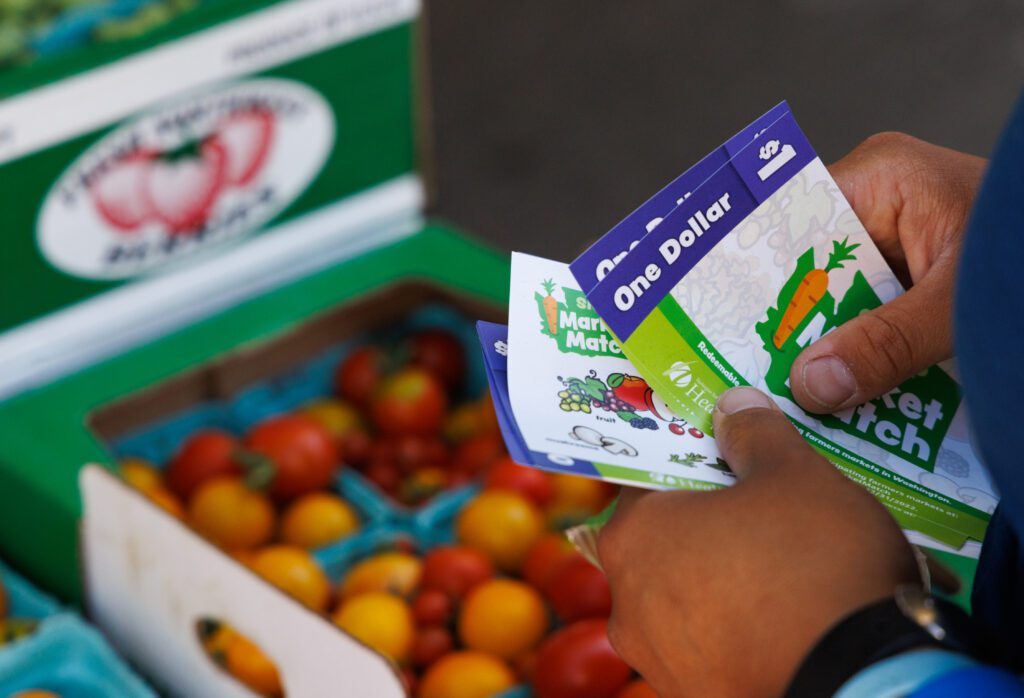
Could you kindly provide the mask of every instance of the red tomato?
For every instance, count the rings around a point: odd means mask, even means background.
[[[616,654],[607,638],[607,620],[594,618],[577,621],[551,635],[540,647],[534,667],[532,678],[532,687],[537,698],[612,698],[631,680],[632,672],[629,666]]]
[[[483,472],[506,453],[504,443],[499,435],[491,433],[484,433],[469,438],[460,443],[457,448],[452,461],[452,468],[456,473],[465,474],[473,477]]]
[[[429,666],[446,654],[450,653],[454,647],[454,642],[451,632],[441,625],[430,625],[419,629],[414,639],[410,657],[413,665],[422,668]]]
[[[575,554],[559,563],[551,573],[544,587],[545,594],[556,614],[566,623],[584,618],[597,617],[607,618],[611,611],[612,601],[610,589],[606,578],[602,572],[579,554]]]
[[[494,567],[490,560],[480,552],[474,549],[462,546],[442,546],[431,551],[424,557],[421,589],[437,589],[456,599],[460,599],[473,587],[493,577]]]
[[[169,463],[165,478],[168,487],[183,500],[187,500],[198,487],[205,482],[218,476],[233,475],[241,475],[242,469],[233,457],[239,443],[234,437],[226,432],[211,429],[197,432],[187,439]]]
[[[436,589],[425,589],[418,594],[412,605],[412,613],[417,623],[422,626],[447,624],[453,615],[454,605],[451,597],[443,591]]]
[[[438,437],[425,437],[409,434],[395,438],[393,442],[393,455],[396,465],[405,475],[426,468],[444,467],[449,459],[448,449]]]
[[[447,396],[437,379],[430,373],[420,368],[408,367],[385,379],[374,393],[370,407],[373,423],[380,433],[390,436],[410,434],[425,436],[437,435],[442,427],[447,407]]]
[[[345,463],[359,469],[365,467],[369,461],[371,454],[373,442],[369,432],[361,428],[357,428],[352,430],[339,439]]]
[[[267,419],[252,429],[246,437],[245,448],[270,460],[275,472],[270,483],[270,493],[280,499],[290,499],[314,490],[326,488],[331,484],[334,475],[340,464],[340,454],[332,435],[319,423],[306,415],[292,414]]]
[[[387,494],[392,495],[396,494],[401,483],[402,475],[398,468],[392,460],[384,459],[372,459],[363,472],[364,476],[381,490]]]
[[[522,567],[522,575],[525,580],[539,590],[545,589],[548,581],[555,570],[562,562],[575,556],[579,555],[564,534],[559,532],[546,534],[529,551]]]
[[[517,464],[506,456],[493,464],[484,482],[484,489],[502,489],[516,492],[531,500],[540,507],[544,507],[551,499],[554,491],[552,482],[548,474],[542,471]]]
[[[344,358],[335,371],[334,380],[335,393],[359,406],[366,406],[384,375],[386,370],[385,353],[378,347],[366,346],[353,351]]]
[[[460,340],[448,331],[437,329],[429,329],[415,333],[410,342],[411,363],[425,369],[437,377],[446,388],[455,389],[461,386],[466,374],[466,359],[464,346]]]

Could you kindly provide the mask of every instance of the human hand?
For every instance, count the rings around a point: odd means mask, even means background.
[[[608,636],[618,653],[644,676],[662,698],[685,696],[773,696],[782,694],[805,655],[833,624],[859,608],[892,595],[899,584],[921,581],[911,548],[889,513],[865,490],[853,483],[811,449],[772,401],[754,388],[740,387],[723,393],[713,416],[718,445],[740,481],[733,487],[709,493],[685,492],[642,493],[624,488],[617,510],[598,536],[599,557],[614,596]]]
[[[884,257],[909,291],[901,296],[842,325],[806,348],[791,367],[790,384],[796,401],[811,413],[835,412],[876,398],[928,367],[952,356],[952,300],[962,235],[985,164],[984,159],[936,146],[896,132],[874,135],[830,168],[832,175]]]

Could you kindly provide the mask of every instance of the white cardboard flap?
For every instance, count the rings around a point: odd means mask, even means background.
[[[90,615],[121,653],[174,694],[185,698],[204,696],[251,698],[252,694],[214,665],[199,644],[194,623],[204,616],[227,621],[261,647],[278,665],[286,693],[291,698],[348,697],[401,698],[406,692],[389,662],[341,631],[327,619],[308,610],[262,580],[151,503],[99,465],[87,465],[79,475],[84,504],[82,541],[87,600]]]

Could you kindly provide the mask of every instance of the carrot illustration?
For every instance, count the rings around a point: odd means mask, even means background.
[[[552,294],[555,288],[554,282],[550,279],[541,282],[546,294],[543,300],[543,305],[549,330],[553,336],[557,333],[557,318],[558,306],[557,301]]]
[[[848,237],[841,242],[833,240],[833,250],[824,269],[813,269],[807,272],[795,291],[792,298],[785,311],[773,339],[774,346],[779,350],[810,313],[827,291],[829,282],[828,271],[843,268],[843,262],[856,258],[852,253],[860,244],[847,245]]]

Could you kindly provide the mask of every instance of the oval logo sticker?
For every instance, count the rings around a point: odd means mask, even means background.
[[[81,278],[114,280],[128,278],[194,254],[198,250],[239,239],[272,219],[306,189],[323,165],[334,143],[334,118],[328,103],[318,94],[300,83],[276,79],[259,79],[224,87],[161,107],[117,128],[88,149],[67,169],[44,200],[37,223],[38,243],[45,257],[58,269]]]

